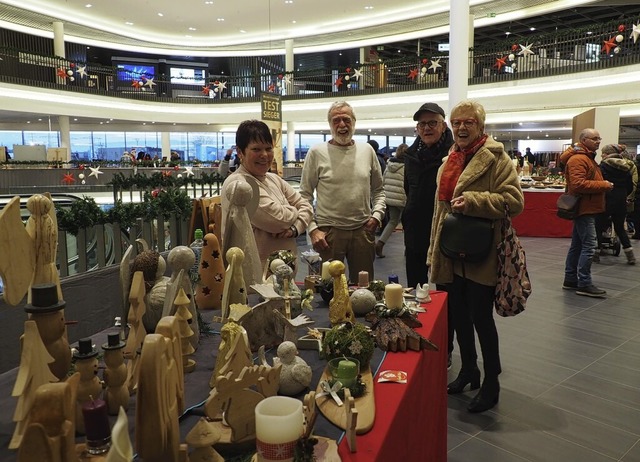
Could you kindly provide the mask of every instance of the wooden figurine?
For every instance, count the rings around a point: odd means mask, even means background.
[[[127,368],[124,361],[124,351],[125,344],[121,339],[119,333],[108,334],[108,342],[102,345],[104,352],[104,360],[106,367],[103,373],[103,379],[106,387],[104,395],[109,415],[118,415],[121,406],[125,411],[129,409],[129,398],[130,396],[127,385]]]
[[[180,321],[174,316],[164,316],[159,322],[156,328],[156,333],[162,335],[169,340],[169,348],[172,358],[177,362],[182,361],[182,344],[180,334]],[[177,391],[178,413],[183,414],[185,407],[185,399],[184,395],[185,391],[184,380],[184,371],[182,367],[177,367]]]
[[[235,304],[248,304],[247,287],[245,284],[245,278],[243,274],[243,262],[246,254],[240,248],[232,247],[227,251],[226,256],[228,262],[228,266],[225,273],[224,286],[222,301],[222,320],[226,320],[229,317],[230,305]]]
[[[144,325],[146,332],[154,332],[158,321],[162,317],[167,286],[170,278],[163,275],[166,270],[166,263],[163,257],[157,252],[153,250],[145,250],[135,257],[131,267],[131,272],[135,274],[135,272],[141,271],[143,275],[145,291],[145,301],[146,309],[142,317],[142,321]]]
[[[140,359],[140,364],[135,423],[136,432],[135,437],[137,453],[145,462],[157,462],[178,461],[180,446],[179,417],[177,396],[178,382],[178,366],[171,353],[170,340],[159,334],[146,335],[144,342]]]
[[[341,261],[335,260],[330,262],[329,267],[329,272],[333,280],[333,297],[330,302],[329,307],[329,318],[332,325],[336,325],[346,322],[355,322],[355,316],[352,309],[348,286],[345,274],[345,265]]]
[[[79,374],[75,373],[66,382],[43,384],[36,390],[33,405],[29,414],[29,424],[25,430],[18,452],[18,462],[31,462],[35,461],[48,462],[78,462],[75,440],[75,405]]]
[[[138,377],[137,371],[140,352],[146,333],[146,331],[142,323],[142,318],[146,309],[144,298],[145,291],[143,274],[140,270],[133,275],[129,296],[130,307],[128,311],[128,315],[127,322],[130,327],[129,333],[124,351],[124,357],[128,360],[127,367],[127,381],[129,392],[134,393],[136,389]]]
[[[112,430],[112,445],[106,457],[106,462],[132,462],[134,455],[133,450],[129,434],[127,414],[123,408],[120,408],[116,422]]]
[[[198,314],[192,290],[192,284],[189,278],[189,270],[193,265],[195,261],[195,255],[192,249],[186,246],[176,246],[168,253],[168,263],[171,270],[171,276],[166,286],[166,291],[162,316],[167,316],[174,315],[176,311],[176,307],[174,301],[180,289],[184,291],[189,301],[188,305],[188,309],[192,317],[197,320]],[[198,348],[200,334],[198,322],[193,322],[191,325],[194,334],[190,339],[191,344],[194,349]]]
[[[186,436],[185,440],[190,447],[194,448],[189,457],[190,462],[224,462],[224,458],[212,447],[221,439],[220,430],[213,424],[209,422],[202,416]]]
[[[221,309],[225,277],[225,271],[223,257],[218,239],[214,233],[209,233],[204,236],[201,260],[199,268],[200,282],[199,290],[195,295],[196,304],[199,309],[206,310]]]
[[[28,313],[31,320],[35,321],[40,336],[47,350],[55,360],[50,365],[50,369],[59,380],[64,380],[69,372],[71,361],[71,352],[68,341],[64,313],[65,301],[58,298],[58,289],[54,283],[33,286],[30,291],[32,295],[32,303],[25,305],[24,310]]]
[[[76,429],[81,435],[85,433],[84,419],[82,411],[82,405],[88,401],[99,398],[102,393],[102,384],[98,377],[98,351],[93,347],[91,338],[84,338],[79,340],[78,345],[78,349],[73,355],[76,370],[80,375],[77,394],[76,421]]]
[[[298,356],[298,351],[295,344],[290,341],[285,341],[280,344],[277,349],[277,357],[274,358],[274,365],[281,364],[279,393],[283,395],[292,396],[299,394],[308,387],[311,382],[312,376],[312,369],[302,358]]]
[[[209,382],[210,388],[214,387],[218,376],[223,375],[232,370],[239,371],[244,367],[252,365],[253,363],[246,330],[234,321],[229,321],[220,329],[221,340],[214,370]]]
[[[19,448],[24,431],[28,424],[28,417],[35,398],[36,391],[41,385],[58,381],[57,377],[52,373],[48,364],[54,361],[53,357],[49,354],[39,334],[35,321],[29,320],[25,322],[24,333],[21,337],[21,358],[17,376],[11,396],[18,397],[18,400],[13,418],[16,423],[16,427],[9,445],[9,449]]]
[[[189,358],[195,351],[190,342],[190,338],[194,335],[189,323],[192,318],[192,316],[188,309],[189,301],[183,289],[181,288],[175,300],[175,305],[177,306],[177,310],[175,316],[179,323],[180,333],[180,338],[182,349],[181,365],[185,373],[189,373],[194,371],[196,364],[194,360]]]

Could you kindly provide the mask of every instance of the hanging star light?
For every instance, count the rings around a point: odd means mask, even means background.
[[[73,173],[67,172],[69,173],[64,174],[62,181],[64,183],[68,185],[70,185],[76,181],[74,177]]]
[[[357,80],[355,81],[359,81],[359,78],[362,77],[362,70],[361,68],[359,69],[354,69],[354,75],[353,77]]]
[[[506,66],[506,61],[507,57],[499,57],[501,58],[496,58],[496,62],[493,67],[497,67],[498,71],[500,71],[503,66]]]
[[[528,55],[532,55],[535,53],[531,50],[531,46],[532,48],[533,44],[528,44],[523,46],[522,44],[519,44],[520,50],[518,53],[518,55],[526,56]]]
[[[339,77],[338,77],[334,84],[337,88],[341,88],[340,87],[343,83],[343,77],[341,76]]]
[[[633,24],[632,26],[632,30],[631,34],[629,38],[633,38],[634,41],[634,45],[636,43],[638,38],[640,35],[640,23],[638,24]]]
[[[411,69],[407,77],[412,80],[415,81],[415,80],[418,75],[418,69]]]
[[[145,80],[144,85],[148,87],[152,90],[153,90],[155,85],[157,85],[154,81],[154,77],[152,77]]]
[[[132,82],[131,86],[136,89],[140,89],[142,86],[141,82],[136,79],[137,80],[132,80]]]
[[[193,171],[193,166],[185,166],[185,170],[184,173],[187,177],[187,178],[195,175]]]
[[[87,75],[86,70],[86,66],[78,66],[76,72],[81,78],[85,78]]]
[[[439,62],[441,58],[436,59],[431,61],[431,66],[430,64],[429,69],[434,71],[434,73],[436,72],[438,68],[442,67],[442,66]]]
[[[207,95],[209,95],[210,90],[210,86],[208,85],[203,87],[202,88],[202,94]]]
[[[606,55],[610,53],[612,49],[616,48],[618,46],[616,42],[615,37],[611,37],[608,41],[604,41],[603,44],[601,51],[606,53]]]
[[[227,83],[226,81],[224,82],[218,82],[217,85],[219,92],[221,92],[226,89],[226,85]]]
[[[67,77],[67,73],[65,69],[63,68],[58,68],[56,72],[57,76],[62,78],[66,78]]]
[[[89,177],[95,176],[96,178],[96,180],[99,176],[100,175],[104,173],[105,172],[100,171],[100,169],[99,167],[95,168],[94,167],[90,167],[88,168],[92,171],[91,172],[89,175]]]
[[[282,79],[282,84],[285,85],[289,85],[291,82],[290,77],[285,75]]]

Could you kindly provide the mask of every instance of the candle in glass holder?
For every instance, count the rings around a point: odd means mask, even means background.
[[[91,454],[103,454],[109,450],[111,443],[111,432],[106,403],[103,399],[92,399],[82,404],[82,412],[84,421],[86,436],[86,444],[87,452]]]
[[[366,271],[360,271],[358,275],[358,286],[361,287],[365,288],[369,286],[369,273]]]
[[[392,283],[398,284],[399,282],[399,277],[395,274],[391,274],[388,276],[388,280],[389,284],[393,284]]]
[[[385,303],[388,309],[397,310],[401,309],[403,304],[403,287],[399,284],[394,283],[390,283],[385,286]]]
[[[321,277],[322,281],[331,279],[331,276],[329,272],[329,268],[330,262],[326,261],[322,263]]]
[[[338,363],[330,369],[333,378],[341,382],[344,387],[350,387],[355,384],[359,371],[358,363],[348,358],[337,358],[331,361]]]
[[[303,433],[303,424],[302,403],[299,399],[281,396],[274,396],[266,398],[258,403],[255,408],[256,428],[256,443],[258,462],[279,461],[292,461],[296,444]]]

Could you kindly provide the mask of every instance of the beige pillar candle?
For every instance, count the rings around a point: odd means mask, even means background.
[[[365,288],[369,286],[369,273],[366,271],[360,271],[358,277],[358,286],[361,287]]]
[[[331,262],[327,261],[322,263],[322,267],[321,278],[323,281],[332,279],[331,278],[331,276],[329,272],[329,267],[330,263]]]
[[[256,425],[256,442],[258,458],[258,462],[266,462],[274,460],[283,461],[293,461],[295,445],[303,433],[303,422],[302,403],[299,399],[281,396],[273,396],[266,398],[257,404],[255,409]]]
[[[403,289],[402,285],[394,283],[385,285],[385,303],[388,309],[398,310],[402,308],[403,302]]]

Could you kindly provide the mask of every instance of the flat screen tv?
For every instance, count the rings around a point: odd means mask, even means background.
[[[155,75],[155,66],[147,64],[131,63],[116,63],[117,73],[117,81],[131,81],[136,79],[149,78],[153,78]]]
[[[202,69],[170,67],[170,78],[172,84],[199,85],[204,85],[206,77],[207,69]]]

